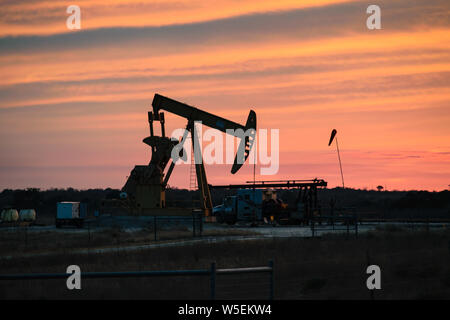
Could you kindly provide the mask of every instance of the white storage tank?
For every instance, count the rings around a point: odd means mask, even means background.
[[[19,213],[19,220],[22,221],[27,221],[31,222],[36,220],[36,213],[34,209],[21,209]]]
[[[1,220],[4,222],[14,222],[18,220],[19,219],[19,215],[17,210],[15,209],[4,209],[1,214]]]

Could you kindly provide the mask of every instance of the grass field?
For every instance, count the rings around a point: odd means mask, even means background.
[[[139,251],[76,255],[66,251],[50,257],[20,258],[0,261],[0,273],[64,272],[69,264],[78,264],[82,271],[120,271],[194,269],[207,269],[212,261],[216,262],[218,268],[264,266],[273,258],[275,269],[275,299],[450,299],[450,231],[429,232],[407,231],[397,227],[382,229],[348,238],[343,235],[326,235],[320,238],[303,238],[275,239],[240,242],[235,241],[182,247],[158,248]],[[209,277],[176,277],[172,278],[133,279],[85,279],[82,283],[82,290],[67,291],[64,280],[3,281],[0,285],[0,299],[24,298],[53,299],[105,298],[122,299],[207,299],[209,295]],[[268,277],[264,275],[220,275],[217,281],[217,299],[255,299],[268,297]],[[366,287],[366,268],[368,263],[379,265],[382,273],[381,290],[377,290],[372,298]]]

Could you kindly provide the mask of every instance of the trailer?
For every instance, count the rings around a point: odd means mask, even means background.
[[[254,223],[263,222],[269,223],[276,222],[282,224],[307,224],[315,217],[320,216],[320,206],[318,205],[317,190],[319,188],[328,186],[326,181],[319,179],[311,180],[291,180],[269,181],[256,181],[238,185],[211,186],[212,189],[237,189],[236,195],[232,196],[226,196],[222,204],[213,208],[213,214],[216,218],[216,222],[223,223],[234,224],[237,222],[250,222]],[[295,205],[290,207],[277,197],[277,189],[297,189],[298,193]]]
[[[84,224],[84,221],[87,215],[87,206],[85,203],[75,202],[58,202],[57,205],[56,221],[55,222],[56,227],[59,228],[65,225],[69,225],[79,227],[77,228],[82,228]]]

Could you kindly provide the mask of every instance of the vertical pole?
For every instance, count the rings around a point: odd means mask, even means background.
[[[340,167],[341,177],[342,181],[343,189],[345,189],[343,173],[341,161],[339,149],[337,136],[336,138],[336,144],[338,156]]]
[[[161,126],[161,133],[162,137],[165,137],[165,124],[164,113],[162,112],[160,113],[159,114],[159,119]]]
[[[211,300],[215,300],[216,292],[216,263],[214,262],[211,263],[210,276],[210,287],[211,293],[210,291],[211,299]]]
[[[154,217],[154,241],[157,241],[157,223],[156,214]]]
[[[253,224],[255,223],[256,217],[256,204],[255,187],[255,175],[256,163],[256,159],[254,160],[253,171]]]
[[[87,223],[88,239],[88,259],[89,263],[91,262],[90,253],[90,245],[91,247],[90,242],[91,238],[90,231],[90,222]]]
[[[334,222],[334,201],[332,197],[330,200],[330,211],[331,221],[333,231],[335,229]]]
[[[25,226],[25,246],[27,249],[28,245],[28,226]]]
[[[90,228],[90,222],[87,223],[88,231],[88,259],[89,263],[91,262],[90,247],[91,246],[90,243],[91,239]]]
[[[319,215],[320,218],[321,216],[321,210],[319,210],[318,205],[317,188],[315,185],[313,188],[312,186],[313,190],[314,206],[314,208],[318,211]]]
[[[269,300],[273,300],[274,298],[274,272],[273,268],[274,264],[273,265],[273,260],[270,260],[268,265],[271,270],[270,273],[270,285]]]
[[[348,217],[344,220],[346,220],[347,230],[347,239],[349,236],[349,225],[351,221],[349,217]]]
[[[200,220],[200,237],[202,236],[203,226],[203,218],[202,214],[199,214],[198,216]]]
[[[148,112],[148,119],[150,131],[150,136],[154,137],[153,124],[153,114],[152,112]]]

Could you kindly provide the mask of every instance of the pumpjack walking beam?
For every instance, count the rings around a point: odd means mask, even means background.
[[[199,109],[155,93],[152,104],[154,118],[164,114],[159,112],[162,109],[182,117],[188,120],[186,131],[181,143],[185,141],[188,130],[192,136],[193,147],[199,144],[195,129],[195,122],[198,121],[207,126],[232,135],[241,139],[234,161],[231,171],[233,175],[240,169],[248,157],[255,141],[256,131],[256,113],[251,109],[245,126]],[[206,174],[200,150],[194,150],[196,172],[199,190],[201,195],[201,204],[206,216],[210,216],[212,212],[212,204],[209,186],[207,181]],[[175,164],[173,159],[163,184],[167,184],[169,178]]]

